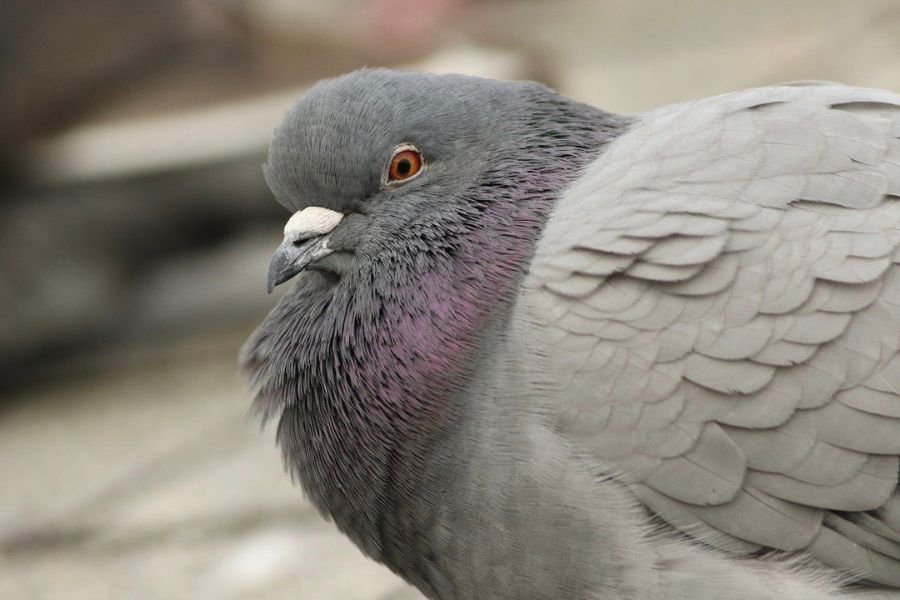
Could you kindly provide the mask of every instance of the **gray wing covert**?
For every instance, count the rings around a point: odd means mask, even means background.
[[[525,283],[519,316],[535,325],[561,391],[556,408],[560,428],[605,463],[619,469],[637,496],[657,515],[689,533],[739,552],[768,548],[806,551],[833,566],[865,573],[867,579],[900,587],[900,497],[897,490],[900,434],[900,95],[835,85],[785,86],[751,90],[666,108],[644,115],[630,132],[617,139],[565,194],[550,218]]]

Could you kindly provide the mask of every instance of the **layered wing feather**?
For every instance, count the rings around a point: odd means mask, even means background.
[[[739,552],[768,548],[808,552],[828,564],[862,573],[869,580],[900,587],[900,497],[897,490],[900,431],[900,97],[884,92],[824,84],[762,88],[665,108],[642,116],[630,132],[617,139],[562,198],[541,239],[517,311],[549,350],[553,381],[560,389],[556,413],[560,429],[606,464],[617,468],[640,499],[661,517],[690,533]]]

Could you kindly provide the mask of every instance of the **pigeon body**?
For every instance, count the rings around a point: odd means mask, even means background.
[[[570,100],[536,84],[366,69],[316,86],[289,113],[274,135],[265,175],[278,200],[293,213],[270,269],[270,288],[300,273],[298,281],[247,342],[242,359],[257,388],[256,406],[265,418],[276,418],[285,463],[317,507],[362,549],[437,600],[776,598],[900,597],[900,522],[898,475],[900,424],[900,96],[830,84],[779,85],[673,106],[628,119]]]

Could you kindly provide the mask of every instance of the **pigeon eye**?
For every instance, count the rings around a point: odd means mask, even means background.
[[[403,145],[396,149],[391,159],[388,167],[387,176],[388,182],[399,182],[411,179],[421,171],[422,167],[422,159],[421,155],[417,149],[410,145]]]

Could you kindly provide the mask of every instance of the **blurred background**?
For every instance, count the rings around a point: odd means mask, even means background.
[[[249,398],[235,364],[239,345],[276,300],[264,292],[266,265],[288,215],[270,198],[260,170],[271,130],[292,101],[316,80],[368,64],[540,80],[570,95],[614,111],[632,113],[666,103],[786,80],[825,79],[900,91],[900,0],[611,1],[577,0],[6,0],[0,6],[0,599],[273,599],[410,600],[419,597],[384,569],[370,562],[321,520],[284,476],[273,437],[246,416]]]

